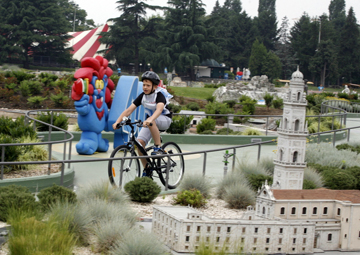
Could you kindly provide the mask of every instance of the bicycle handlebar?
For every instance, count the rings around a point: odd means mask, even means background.
[[[122,121],[116,125],[117,130],[118,129],[125,125],[127,125],[131,126],[135,125],[139,127],[142,127],[143,126],[143,122],[140,120],[134,121],[136,122],[131,122],[131,120],[132,119],[128,118],[127,119]],[[152,123],[150,123],[150,126],[152,126]]]

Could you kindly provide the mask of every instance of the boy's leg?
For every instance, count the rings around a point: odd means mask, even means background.
[[[161,147],[161,142],[160,133],[156,123],[156,121],[153,121],[151,126],[148,127],[151,133],[151,135],[154,141],[154,144],[159,147]]]
[[[146,167],[147,161],[144,157],[143,159],[142,157],[141,162],[144,168]],[[138,138],[139,143],[143,146],[144,149],[146,145],[146,144],[143,140],[139,139]],[[138,154],[139,156],[143,156],[143,154],[141,152],[139,148],[137,148]]]

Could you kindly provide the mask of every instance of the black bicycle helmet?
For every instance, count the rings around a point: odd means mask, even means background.
[[[151,71],[146,71],[146,72],[142,74],[141,81],[143,81],[145,79],[151,80],[154,85],[158,85],[160,83],[160,79],[158,75],[155,72]]]

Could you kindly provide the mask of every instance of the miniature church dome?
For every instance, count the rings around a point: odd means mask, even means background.
[[[295,71],[292,75],[292,80],[295,81],[303,81],[304,76],[303,75],[299,70],[299,66],[297,66],[297,71]]]

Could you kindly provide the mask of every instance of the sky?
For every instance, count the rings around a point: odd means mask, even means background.
[[[320,16],[324,13],[328,14],[328,8],[331,0],[276,0],[276,10],[279,27],[284,16],[287,16],[291,25],[302,16],[304,12],[308,13],[310,17]],[[117,7],[116,0],[103,0],[99,1],[79,0],[74,0],[75,3],[79,5],[80,8],[86,10],[89,18],[94,20],[96,25],[104,24],[108,19],[117,17],[122,14],[116,9]],[[259,0],[241,0],[243,10],[251,17],[257,16],[257,12]],[[349,8],[353,7],[358,23],[360,23],[360,0],[346,0],[346,11],[348,12]],[[203,0],[207,14],[210,14],[217,0]],[[167,0],[147,0],[146,3],[152,5],[167,6]],[[225,0],[219,0],[220,5],[222,6]]]

